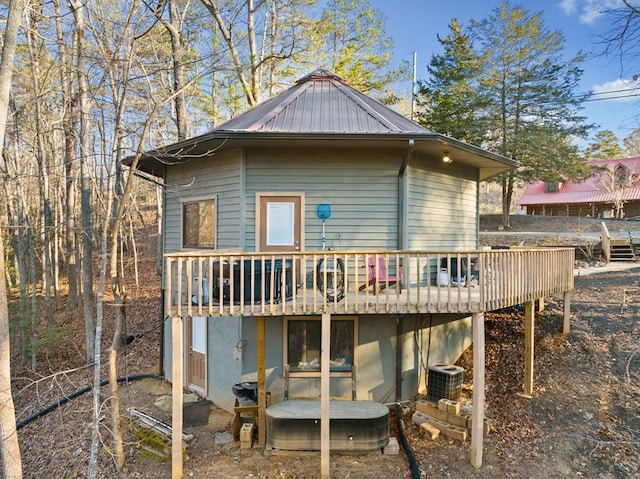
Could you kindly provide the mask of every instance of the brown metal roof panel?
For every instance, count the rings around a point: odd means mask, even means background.
[[[427,130],[384,105],[370,98],[345,84],[344,80],[336,76],[322,73],[318,75],[311,74],[301,80],[293,87],[216,128],[219,131],[255,131],[313,133],[384,133],[427,132]]]

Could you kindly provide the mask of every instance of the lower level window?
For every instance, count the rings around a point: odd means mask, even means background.
[[[321,319],[290,319],[286,321],[285,334],[285,345],[284,361],[289,364],[290,372],[296,372],[319,373],[321,360]],[[350,372],[354,363],[355,343],[357,323],[355,317],[339,317],[331,320],[330,359],[330,372]]]

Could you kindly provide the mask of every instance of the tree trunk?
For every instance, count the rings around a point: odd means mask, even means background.
[[[0,442],[1,446],[0,455],[3,467],[3,477],[7,479],[17,479],[22,477],[21,457],[16,428],[15,412],[11,389],[10,346],[9,321],[6,286],[4,279],[5,266],[4,261],[4,247],[2,237],[0,236],[0,289],[0,405]]]
[[[76,310],[79,304],[79,281],[78,259],[79,255],[76,218],[76,170],[75,163],[76,157],[78,114],[76,97],[69,65],[75,64],[72,57],[68,54],[62,22],[63,16],[60,6],[60,0],[53,0],[55,7],[56,40],[58,49],[61,89],[63,108],[62,127],[64,138],[64,170],[65,192],[64,198],[66,214],[64,218],[65,227],[64,238],[65,262],[68,281],[68,295],[67,310]],[[72,41],[75,42],[75,34]],[[77,51],[73,47],[72,52]]]
[[[230,29],[235,25],[227,26],[221,14],[219,5],[217,4],[217,0],[201,0],[205,6],[213,16],[220,32],[229,49],[234,65],[236,75],[241,84],[247,101],[250,106],[255,106],[260,102],[259,93],[255,88],[256,80],[253,75],[255,58],[253,56],[254,52],[251,53],[251,65],[252,77],[248,79],[245,74],[240,54]],[[255,47],[255,30],[248,29],[247,35]],[[247,5],[247,9],[253,16],[253,6],[250,0]],[[249,16],[247,21],[252,20],[252,16]]]
[[[47,323],[47,352],[49,356],[53,356],[53,317],[51,301],[51,251],[50,247],[51,229],[51,209],[49,195],[49,181],[47,156],[44,145],[43,130],[43,119],[41,102],[34,98],[34,103],[36,138],[36,155],[38,166],[38,185],[41,204],[41,214],[42,218],[40,232],[42,252],[41,254],[43,266],[42,271],[42,281],[45,300],[45,307]],[[42,13],[35,10],[30,10],[30,27],[27,31],[27,36],[34,93],[38,96],[42,90],[40,82],[41,72],[39,59],[38,36],[39,32],[36,14]],[[35,357],[34,355],[32,367],[35,371]]]
[[[169,23],[163,22],[170,33],[172,48],[173,76],[173,87],[174,101],[176,116],[176,123],[178,135],[178,140],[183,140],[186,138],[187,130],[186,109],[184,95],[184,71],[182,37],[182,25],[177,11],[176,0],[169,0]]]
[[[15,412],[11,389],[9,318],[5,277],[4,249],[2,236],[0,233],[0,405],[0,455],[3,467],[3,476],[7,479],[18,479],[22,478],[21,456],[16,429]],[[9,99],[17,40],[17,34],[24,5],[22,0],[10,0],[0,64],[0,148],[4,145]]]
[[[20,345],[20,360],[21,366],[27,365],[28,351],[29,338],[27,321],[29,308],[27,288],[28,282],[28,271],[26,258],[28,249],[27,244],[27,238],[29,231],[26,225],[23,200],[24,195],[20,194],[22,190],[19,175],[16,175],[16,188],[19,193],[16,202],[17,214],[16,212],[17,222],[17,257],[19,281],[20,303],[19,329]]]
[[[91,216],[91,196],[88,160],[90,150],[88,89],[86,77],[85,65],[85,19],[84,6],[70,1],[76,23],[77,51],[77,60],[76,71],[78,87],[78,105],[80,113],[80,147],[81,207],[82,231],[82,278],[83,306],[87,352],[87,363],[93,362],[95,346],[95,329],[93,291],[93,265],[92,261],[93,239]]]

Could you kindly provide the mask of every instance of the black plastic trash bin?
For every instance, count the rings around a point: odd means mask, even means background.
[[[238,399],[251,401],[257,403],[258,397],[257,390],[258,386],[258,382],[243,382],[234,384],[232,387],[232,392]]]

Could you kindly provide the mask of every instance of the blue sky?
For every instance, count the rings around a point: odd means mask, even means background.
[[[582,66],[584,71],[580,93],[592,91],[598,93],[592,97],[600,100],[586,102],[584,113],[589,122],[599,125],[598,130],[610,129],[622,140],[633,130],[640,127],[640,80],[632,81],[633,74],[640,74],[640,65],[635,65],[637,71],[627,64],[622,72],[618,58],[606,58],[597,54],[603,47],[596,42],[612,27],[610,17],[601,13],[604,8],[616,6],[621,0],[523,0],[510,2],[512,6],[519,5],[532,12],[542,12],[545,25],[550,29],[561,31],[565,38],[565,54],[568,59],[581,50],[589,56]],[[394,39],[394,64],[404,60],[412,62],[413,52],[417,52],[417,76],[419,80],[427,77],[427,67],[433,53],[441,53],[442,49],[436,38],[437,33],[444,38],[449,32],[448,25],[453,17],[467,27],[471,19],[481,20],[489,16],[502,2],[497,0],[371,0],[372,6],[386,14],[386,34]],[[607,100],[603,99],[615,96],[613,91],[634,88],[632,92],[627,91],[623,94],[635,93],[639,96]],[[407,87],[410,91],[411,86],[409,81]]]

